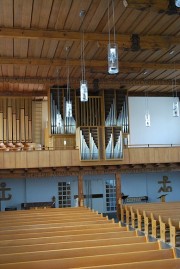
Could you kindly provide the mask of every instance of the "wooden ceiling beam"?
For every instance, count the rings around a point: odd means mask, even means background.
[[[155,79],[150,80],[140,79],[136,79],[132,80],[128,79],[104,78],[98,80],[99,88],[103,88],[103,87],[107,86],[110,88],[117,87],[115,88],[120,87],[125,85],[130,86],[171,86],[172,84],[172,80],[153,80]],[[18,83],[27,84],[33,84],[44,85],[47,87],[51,86],[56,83],[57,83],[57,78],[53,77],[49,78],[33,77],[0,77],[0,83],[5,83],[14,84]],[[79,88],[79,85],[80,79],[71,77],[71,84],[72,86],[77,85]],[[60,85],[66,85],[67,79],[68,78],[62,78],[62,77],[58,79]],[[94,80],[90,78],[88,78],[88,85],[92,88],[94,84]],[[176,85],[179,86],[180,84],[180,80],[176,80]]]
[[[126,3],[126,7],[131,8],[137,9],[140,10],[150,10],[155,11],[159,13],[165,13],[170,15],[175,14],[180,12],[180,10],[175,4],[175,0],[174,1],[174,2],[170,0],[127,0]]]
[[[76,41],[80,41],[82,37],[80,32],[67,31],[57,30],[56,31],[52,30],[27,29],[15,28],[0,28],[0,38],[6,38],[29,39],[36,39],[36,40],[40,39],[47,40],[45,39],[68,41],[66,40]],[[153,35],[140,35],[140,45],[141,49],[168,49],[171,45],[175,45],[180,44],[180,37]],[[94,33],[90,32],[84,34],[85,41],[92,41],[97,42],[98,46],[107,45],[109,40],[108,33],[104,34],[105,33]],[[132,43],[131,39],[133,35],[127,34],[128,35],[123,35],[116,33],[116,40],[120,48],[125,49],[123,48],[131,49]]]
[[[66,67],[67,65],[66,60],[64,59],[57,59],[37,58],[19,58],[5,57],[1,57],[0,60],[0,65],[10,65],[14,64],[21,65],[36,65],[41,66],[45,65],[49,66]],[[180,70],[180,63],[176,63],[176,64],[172,63],[168,63],[138,62],[123,62],[119,62],[120,69],[124,69],[128,70],[128,68],[136,69],[140,70],[143,69],[164,70]],[[107,67],[107,60],[86,60],[86,67],[94,68],[98,67]],[[69,66],[73,67],[78,66],[80,66],[80,60],[73,60],[69,59]]]
[[[145,9],[149,8],[148,9],[152,8],[158,10],[167,10],[167,8],[168,10],[169,0],[165,0],[161,1],[157,0],[127,0],[128,5],[127,7],[139,9]]]

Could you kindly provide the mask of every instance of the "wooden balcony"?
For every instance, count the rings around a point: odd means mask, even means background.
[[[157,166],[161,164],[166,164],[167,166],[171,164],[176,164],[180,163],[180,147],[171,146],[167,147],[146,147],[124,148],[124,160],[108,160],[84,161],[80,161],[79,153],[79,149],[55,150],[44,150],[22,151],[18,152],[14,151],[6,152],[0,151],[0,169],[17,169],[24,168],[22,169],[39,168],[74,167],[83,167],[110,166],[116,166],[127,165],[131,166],[136,165],[143,165],[154,164]]]

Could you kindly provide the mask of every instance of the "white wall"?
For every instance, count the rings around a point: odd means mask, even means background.
[[[146,102],[146,97],[129,97],[129,116],[130,132],[129,145],[156,144],[180,144],[180,117],[172,117],[173,105],[173,101],[179,99],[168,97],[148,97],[148,103],[149,111],[151,118],[151,126],[146,128],[145,124]]]

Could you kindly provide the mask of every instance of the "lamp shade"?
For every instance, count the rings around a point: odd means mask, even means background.
[[[80,83],[80,98],[81,102],[87,102],[88,100],[88,88],[87,81],[85,80],[81,80]]]
[[[118,55],[118,45],[115,43],[109,43],[108,46],[108,73],[111,74],[117,74],[119,72]]]
[[[180,0],[175,0],[175,3],[176,7],[180,7]]]
[[[72,117],[72,105],[71,101],[66,101],[66,117]]]
[[[148,111],[145,115],[145,125],[146,127],[150,127],[151,126],[150,115]]]
[[[177,101],[173,102],[173,117],[179,117],[179,103],[180,102]]]

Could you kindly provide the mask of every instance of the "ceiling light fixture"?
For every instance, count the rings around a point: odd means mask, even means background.
[[[180,0],[175,0],[175,4],[177,8],[178,7],[179,9],[180,5]]]
[[[148,97],[148,93],[146,90],[145,95],[145,105],[146,109],[145,116],[145,125],[146,127],[150,127],[151,125],[151,120],[149,110],[149,102]]]
[[[127,0],[123,0],[124,7],[127,8],[128,4]]]
[[[70,90],[69,75],[69,58],[68,60],[69,50],[71,48],[67,47],[66,48],[67,55],[66,57],[67,73],[67,92],[65,109],[65,113],[67,118],[72,117],[72,103],[70,99]]]
[[[85,63],[84,46],[84,32],[83,23],[83,19],[86,13],[86,11],[85,10],[81,10],[79,15],[82,21],[82,31],[81,48],[81,64],[82,80],[80,82],[80,98],[81,102],[85,102],[88,101],[88,86],[87,82],[85,78]]]
[[[173,117],[179,117],[179,102],[177,94],[176,75],[173,81],[172,79],[172,94],[174,98],[173,101]]]
[[[112,11],[113,29],[113,43],[111,43],[111,35],[110,18],[110,0],[108,0],[108,20],[109,36],[108,53],[108,73],[111,74],[117,74],[119,72],[118,55],[118,44],[114,41],[116,41],[115,28],[114,11],[114,0],[111,0]]]

